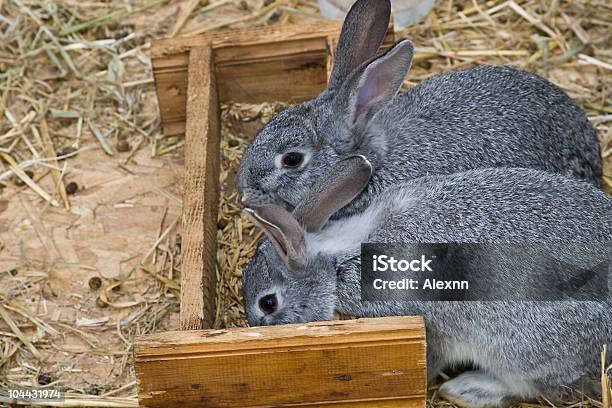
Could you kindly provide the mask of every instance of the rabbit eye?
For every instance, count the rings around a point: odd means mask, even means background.
[[[299,152],[288,152],[283,155],[281,161],[283,167],[290,168],[294,168],[298,167],[303,163],[304,159],[304,154]]]
[[[262,311],[266,314],[270,314],[276,311],[278,304],[277,299],[275,294],[271,294],[263,297],[259,300],[259,306]]]

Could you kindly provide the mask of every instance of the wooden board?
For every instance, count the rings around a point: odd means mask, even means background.
[[[160,333],[138,337],[135,343],[135,361],[141,407],[276,407],[297,406],[320,407],[424,407],[426,394],[425,331],[423,317],[388,317],[253,328]]]
[[[185,145],[185,163],[182,226],[183,230],[180,313],[180,329],[185,330],[212,327],[215,317],[215,293],[216,279],[215,264],[217,244],[216,238],[219,186],[220,156],[220,116],[214,67],[214,58],[212,48],[209,44],[192,48],[189,58],[189,99],[187,105],[187,125]]]
[[[327,82],[328,52],[328,37],[339,36],[341,21],[322,21],[314,24],[278,25],[188,37],[159,40],[152,44],[152,63],[164,134],[168,136],[184,134],[185,130],[187,87],[187,74],[190,48],[211,44],[214,50],[219,97],[221,101],[248,102],[256,103],[266,101],[298,102],[317,96],[325,87]],[[394,40],[393,30],[390,26],[384,46],[390,45]]]

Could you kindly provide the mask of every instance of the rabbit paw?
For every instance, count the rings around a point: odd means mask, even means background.
[[[439,390],[439,394],[445,399],[461,407],[468,408],[477,408],[500,407],[507,405],[510,392],[506,384],[491,376],[480,372],[466,372],[442,384]]]

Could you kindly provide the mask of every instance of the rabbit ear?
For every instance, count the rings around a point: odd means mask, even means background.
[[[365,63],[351,74],[350,78],[344,84],[336,99],[342,112],[348,115],[347,121],[351,127],[360,124],[364,126],[373,115],[377,112],[397,94],[411,66],[414,46],[410,40],[402,40],[396,44],[384,54]]]
[[[308,231],[315,231],[322,228],[332,215],[349,203],[362,192],[369,182],[372,172],[372,166],[365,156],[355,155],[337,162],[325,175],[322,180],[318,180],[308,199],[293,212],[295,216]]]
[[[330,89],[339,88],[352,71],[375,54],[385,38],[389,23],[391,10],[390,0],[358,0],[350,9],[344,21],[336,50],[334,64],[328,87]]]
[[[245,212],[251,217],[255,224],[262,229],[273,244],[277,252],[286,265],[290,273],[296,277],[302,277],[305,269],[306,263],[304,232],[302,228],[293,216],[283,208],[279,206],[271,204],[267,204],[250,208],[245,208]]]

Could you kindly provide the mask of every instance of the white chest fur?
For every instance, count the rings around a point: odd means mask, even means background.
[[[377,227],[379,216],[382,209],[378,206],[372,206],[365,211],[359,214],[339,220],[331,221],[323,230],[311,233],[307,233],[305,238],[306,242],[307,250],[309,254],[335,254],[357,250],[362,242],[367,242],[367,238]]]

